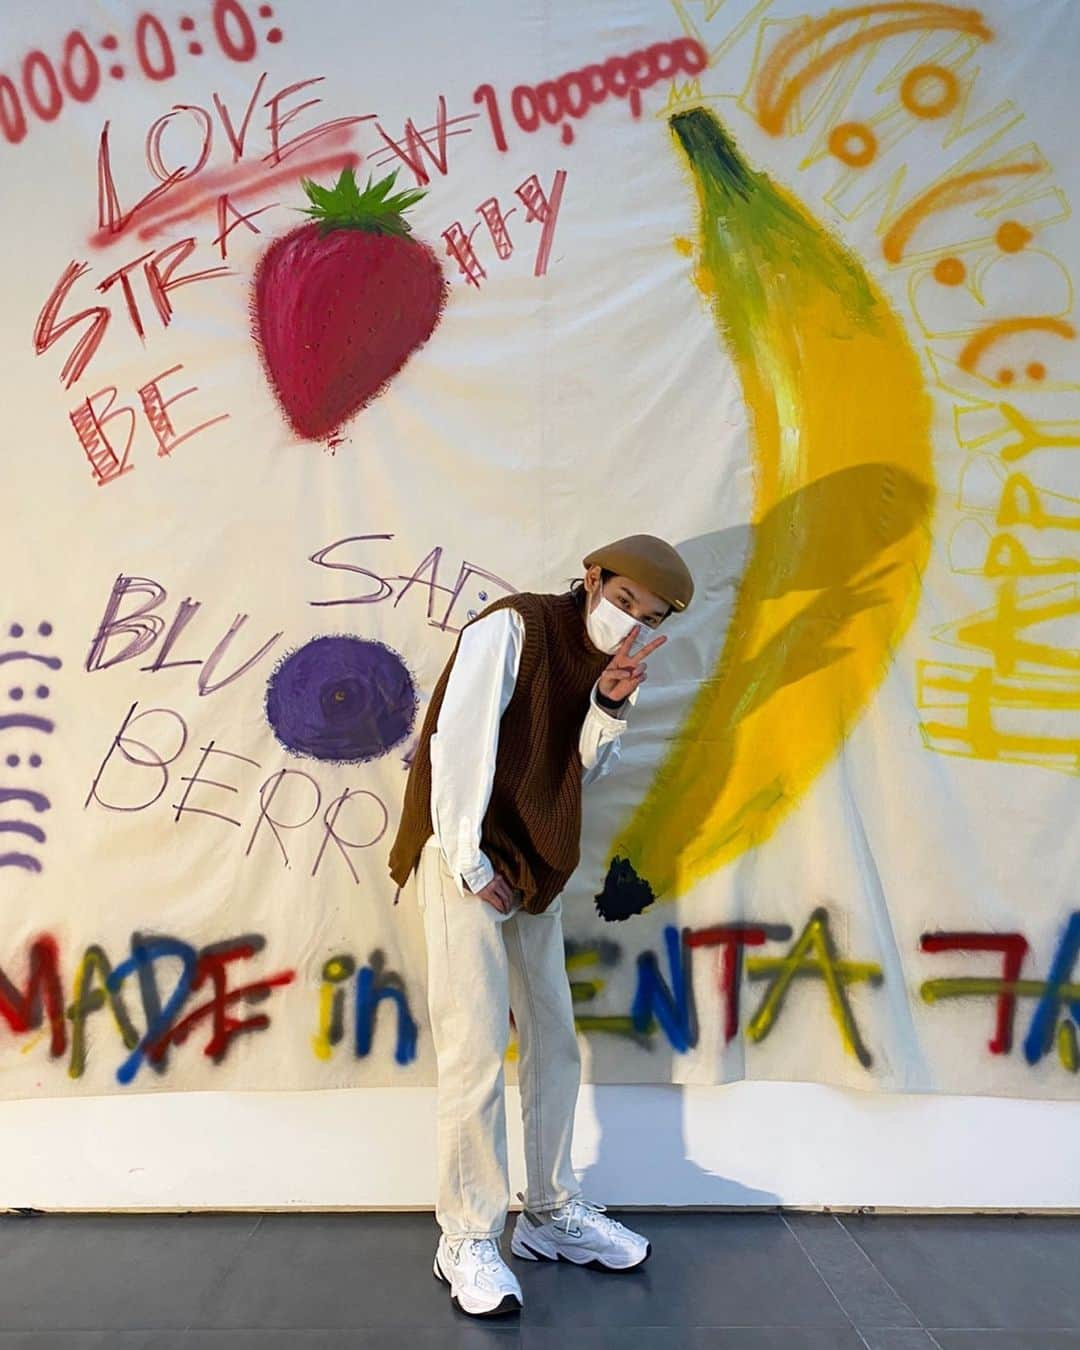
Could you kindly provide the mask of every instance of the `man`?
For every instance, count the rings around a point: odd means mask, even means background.
[[[580,1057],[564,953],[560,895],[580,859],[581,785],[606,773],[617,759],[624,712],[646,678],[646,660],[667,638],[654,638],[632,654],[640,628],[653,629],[691,601],[693,578],[673,547],[652,536],[637,534],[587,555],[585,578],[562,595],[521,593],[499,600],[463,628],[453,655],[435,687],[413,758],[389,870],[400,887],[416,869],[428,959],[428,1003],[439,1078],[437,1219],[442,1232],[432,1267],[463,1311],[477,1316],[519,1311],[522,1289],[498,1249],[509,1206],[503,1070],[512,1008],[519,1039],[519,1078],[525,1139],[527,1192],[510,1241],[513,1254],[630,1270],[649,1256],[649,1243],[582,1197],[571,1163],[572,1130],[580,1077]]]

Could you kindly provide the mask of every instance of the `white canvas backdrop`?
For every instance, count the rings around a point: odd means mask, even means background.
[[[5,360],[0,374],[12,471],[4,495],[4,651],[49,657],[4,663],[3,823],[35,827],[4,832],[4,891],[3,1090],[13,1096],[166,1089],[418,1085],[433,1081],[419,931],[408,888],[398,897],[384,867],[403,784],[409,739],[362,763],[290,755],[267,720],[267,683],[283,658],[328,634],[396,652],[423,700],[452,648],[454,627],[504,588],[561,588],[595,540],[645,529],[680,543],[700,586],[634,716],[619,773],[589,794],[582,867],[566,899],[573,979],[604,981],[581,1006],[590,1077],[609,1082],[808,1078],[859,1086],[1072,1096],[1071,928],[1076,768],[1073,409],[1068,158],[1045,151],[1061,120],[1039,83],[1039,52],[1076,36],[1067,5],[985,17],[990,36],[940,27],[869,40],[808,85],[777,135],[761,125],[755,81],[806,5],[455,7],[396,19],[333,3],[309,13],[282,2],[267,17],[246,5],[255,51],[237,14],[158,6],[159,32],[124,4],[43,17],[24,4],[5,10]],[[749,163],[796,196],[811,219],[850,249],[903,323],[932,399],[936,505],[917,607],[866,707],[769,839],[711,871],[678,900],[609,924],[594,909],[616,836],[636,810],[722,650],[753,537],[759,442],[735,365],[677,241],[697,234],[695,192],[665,123],[688,106],[719,117]],[[304,160],[357,153],[360,175],[422,162],[429,192],[413,213],[414,231],[439,253],[451,290],[430,342],[328,445],[291,432],[260,363],[249,316],[252,272],[269,243],[298,224],[300,151],[274,165],[274,143],[351,116],[365,119],[303,146]],[[700,41],[712,62],[698,79],[643,90],[640,114],[611,96],[572,127],[509,128],[503,153],[474,91],[489,82],[507,105],[512,90],[683,35]],[[1033,169],[926,216],[903,259],[891,263],[882,244],[898,215],[939,179],[1012,163]],[[1010,665],[1000,578],[987,575],[988,544],[1005,529],[1049,572],[1021,579],[1018,598],[1043,625]],[[117,579],[132,578],[117,618],[144,602],[170,626],[182,601],[200,604],[159,669],[164,639],[125,660],[119,630],[89,660]],[[109,241],[98,233],[103,197],[128,210],[174,168],[197,164],[209,133],[207,160],[141,238],[139,221]],[[904,74],[926,64],[954,70],[959,97],[946,117],[915,116],[903,103]],[[738,922],[769,930],[733,971],[685,936]],[[536,276],[543,227],[516,192],[534,176],[547,193],[566,174],[544,274]],[[873,126],[881,153],[858,173],[828,150],[831,132],[850,122]],[[62,372],[94,313],[57,335],[66,318],[99,305],[109,315],[98,350],[69,387]],[[1043,319],[1013,333],[975,370],[960,356],[991,322]],[[1006,400],[1053,442],[1010,460]],[[114,477],[101,438],[123,447],[126,412],[88,433],[87,420],[131,407],[130,471]],[[163,453],[149,418],[158,388],[180,434],[213,423]],[[437,144],[441,95],[447,102],[446,173],[407,136],[408,120]],[[447,245],[469,230],[486,275],[469,286]],[[833,944],[782,964],[819,908]],[[503,258],[479,206],[499,200],[514,247]],[[939,978],[999,979],[1026,943],[1013,983],[931,991]],[[995,735],[948,737],[984,698]],[[153,260],[174,275],[229,269],[155,295]],[[657,992],[632,1036],[625,1030],[643,983]],[[107,960],[126,1027],[100,994]],[[838,425],[862,389],[833,390]],[[91,64],[74,31],[97,56],[101,87],[86,98]],[[943,283],[934,268],[957,257],[965,278]],[[847,984],[843,961],[876,971]],[[890,18],[885,5],[841,33]],[[168,1034],[202,1008],[181,1044]],[[244,615],[216,665],[208,657]]]

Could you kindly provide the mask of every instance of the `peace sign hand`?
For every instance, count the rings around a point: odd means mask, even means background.
[[[612,701],[622,703],[647,679],[646,658],[667,641],[667,636],[659,636],[634,655],[630,656],[630,649],[640,630],[639,624],[626,636],[600,677],[598,683],[599,692]]]

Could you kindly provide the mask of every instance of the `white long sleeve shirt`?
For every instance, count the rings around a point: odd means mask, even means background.
[[[462,630],[458,650],[444,694],[436,729],[430,740],[432,837],[427,846],[440,848],[461,892],[478,892],[494,878],[493,866],[481,849],[481,829],[493,787],[500,722],[515,689],[524,635],[524,622],[518,611],[507,607],[489,614]],[[584,784],[608,773],[619,758],[619,738],[628,723],[609,714],[597,704],[595,685],[579,739]],[[636,689],[628,701],[636,701]]]

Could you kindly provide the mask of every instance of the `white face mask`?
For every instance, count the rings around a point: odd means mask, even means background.
[[[639,622],[631,615],[615,606],[601,593],[599,600],[595,606],[587,611],[586,624],[588,635],[591,641],[600,651],[610,654],[614,654],[622,642]]]

